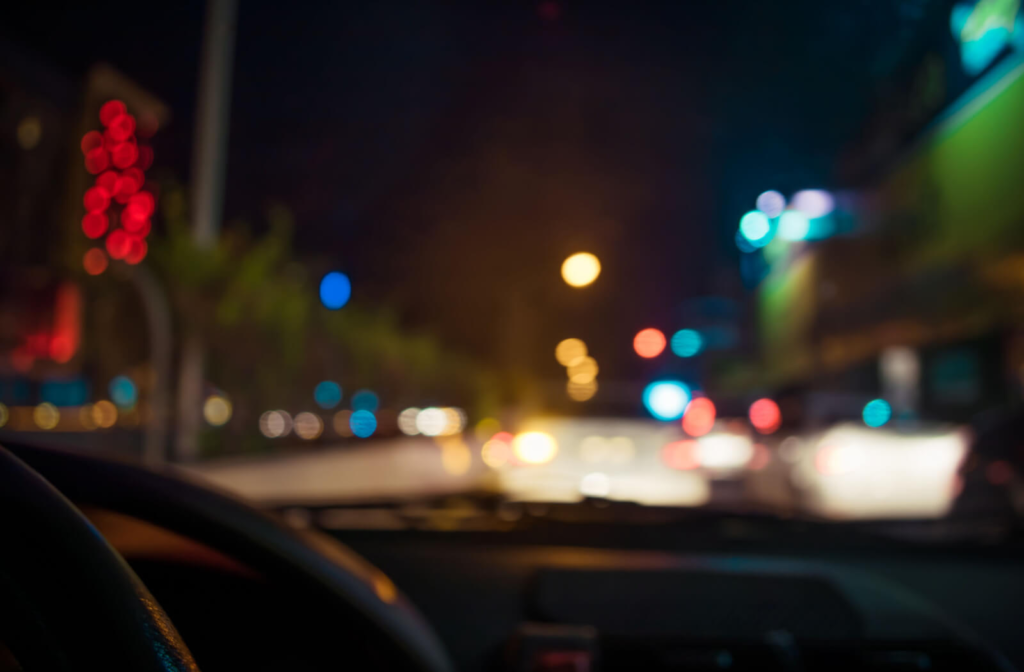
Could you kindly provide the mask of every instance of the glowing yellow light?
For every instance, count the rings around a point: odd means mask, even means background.
[[[565,260],[561,268],[562,276],[566,283],[574,287],[584,287],[594,282],[600,274],[601,266],[597,257],[589,253],[581,252],[572,255]]]
[[[557,452],[557,444],[555,440],[550,434],[535,431],[518,434],[513,441],[513,447],[516,457],[521,461],[528,464],[543,464],[553,460]]]
[[[420,434],[416,426],[416,418],[421,409],[412,407],[406,409],[399,413],[397,422],[400,430],[404,435],[413,436]]]
[[[506,465],[512,457],[512,448],[507,442],[495,439],[491,439],[484,444],[481,449],[481,457],[484,463],[489,467],[493,469],[498,469]]]
[[[259,430],[266,438],[276,438],[284,436],[291,432],[292,426],[292,421],[291,417],[287,412],[280,410],[265,411],[260,417],[259,422]]]
[[[342,410],[335,413],[332,422],[333,428],[338,435],[344,437],[352,437],[353,433],[350,422],[352,413],[350,410]]]
[[[476,425],[474,431],[476,438],[481,441],[487,441],[495,434],[501,431],[501,424],[497,419],[488,417],[480,420]]]
[[[562,365],[568,367],[587,356],[588,352],[587,346],[582,340],[575,338],[569,338],[563,340],[556,346],[555,353],[556,360]]]
[[[393,582],[386,575],[376,570],[373,575],[372,582],[373,588],[379,599],[388,604],[394,603],[397,599],[398,595],[397,589]]]
[[[118,416],[117,408],[110,400],[102,400],[95,403],[92,407],[92,417],[95,424],[101,428],[108,428],[112,427],[116,424]]]
[[[301,438],[305,440],[312,440],[318,438],[321,434],[323,430],[323,423],[319,416],[310,412],[301,412],[295,416],[294,423],[294,432]]]
[[[585,357],[570,365],[567,369],[567,373],[570,381],[579,384],[586,384],[594,381],[599,371],[598,363],[591,357]]]
[[[590,399],[598,392],[598,385],[596,380],[592,379],[588,382],[584,383],[579,383],[572,380],[568,381],[567,386],[567,393],[571,400],[582,402]]]
[[[33,411],[33,420],[38,427],[44,430],[50,430],[57,426],[60,419],[60,413],[54,405],[48,402],[44,402],[35,407]]]
[[[465,425],[465,417],[464,413],[461,409],[453,408],[442,408],[445,415],[445,422],[444,427],[441,432],[441,436],[448,436],[460,433]]]
[[[221,426],[225,424],[230,420],[232,413],[232,404],[226,399],[218,395],[212,395],[205,400],[203,408],[203,413],[204,417],[209,424],[213,426]]]
[[[94,418],[94,412],[92,404],[85,404],[79,408],[79,422],[83,429],[90,431],[97,429],[98,426]]]
[[[31,150],[39,143],[42,133],[42,124],[38,117],[33,116],[29,116],[22,119],[19,123],[16,130],[17,138],[19,145],[26,150]]]
[[[444,469],[449,475],[456,476],[460,476],[468,472],[472,461],[472,455],[470,450],[466,444],[460,439],[456,438],[437,439],[442,451],[442,465]]]
[[[0,403],[0,427],[3,427],[7,422],[9,418],[9,412],[7,408],[4,404]]]

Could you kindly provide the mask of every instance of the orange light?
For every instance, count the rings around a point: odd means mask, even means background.
[[[712,401],[706,398],[698,398],[691,401],[687,407],[682,422],[682,429],[691,436],[696,437],[702,436],[710,432],[714,425],[716,416],[716,409]]]
[[[693,440],[680,440],[665,445],[662,450],[662,460],[668,467],[678,470],[690,470],[695,469],[699,466],[695,455],[697,446],[697,442]]]
[[[763,398],[756,401],[750,406],[749,413],[750,421],[757,431],[763,434],[770,434],[777,430],[781,423],[781,413],[779,407],[773,400],[767,398]]]
[[[86,272],[90,275],[96,276],[104,272],[108,265],[108,260],[106,255],[100,248],[92,248],[87,251],[83,257],[83,266]]]
[[[648,328],[639,332],[634,339],[634,349],[639,356],[650,359],[656,357],[662,353],[666,346],[666,338],[660,330],[652,328]]]

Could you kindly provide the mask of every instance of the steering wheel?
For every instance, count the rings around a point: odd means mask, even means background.
[[[198,672],[198,667],[169,619],[128,565],[76,508],[47,481],[4,448],[0,447],[0,586],[0,643],[6,646],[24,670],[61,670],[102,669],[147,672]]]
[[[425,620],[380,570],[334,539],[315,532],[294,530],[234,497],[185,481],[176,474],[144,469],[132,465],[87,457],[80,454],[35,448],[8,442],[7,447],[76,503],[131,516],[199,542],[251,568],[276,584],[285,585],[359,624],[359,639],[373,650],[385,668],[421,672],[449,672],[454,668],[441,642]]]

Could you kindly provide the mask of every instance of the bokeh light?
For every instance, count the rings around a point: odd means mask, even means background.
[[[82,223],[82,231],[88,238],[93,239],[99,238],[107,231],[109,224],[109,220],[107,214],[100,212],[90,212],[83,216]]]
[[[556,440],[549,434],[538,431],[532,431],[519,434],[513,439],[513,448],[516,458],[523,463],[535,465],[544,464],[553,460],[558,450]]]
[[[33,410],[33,419],[36,425],[41,429],[46,430],[50,430],[56,427],[60,419],[60,414],[56,406],[49,402],[45,402],[36,406]]]
[[[696,469],[699,465],[696,459],[697,442],[691,439],[689,440],[681,440],[669,443],[663,447],[661,455],[663,463],[670,468],[677,470],[691,470]]]
[[[327,274],[323,277],[320,283],[319,292],[321,302],[327,309],[336,310],[342,308],[349,300],[351,296],[351,284],[348,276],[340,272],[335,271]]]
[[[148,244],[138,235],[128,235],[129,249],[123,260],[128,264],[133,265],[140,263],[145,257],[148,251]]]
[[[594,397],[598,390],[598,384],[595,378],[585,383],[579,383],[569,379],[566,390],[567,394],[571,400],[579,402],[587,401]]]
[[[658,381],[648,385],[643,392],[643,403],[652,416],[659,420],[666,421],[678,420],[682,417],[691,397],[689,388],[680,381]]]
[[[377,420],[374,414],[370,410],[363,409],[354,411],[349,419],[349,425],[354,435],[360,438],[366,438],[372,435],[376,431],[377,425]]]
[[[94,417],[92,404],[84,404],[79,409],[79,422],[83,429],[87,431],[94,431],[98,426],[95,421]]]
[[[442,408],[430,407],[422,410],[417,414],[416,423],[416,427],[420,433],[426,436],[435,437],[440,435],[444,430],[447,423],[447,416]]]
[[[449,436],[460,433],[463,429],[465,425],[465,414],[461,409],[446,407],[441,409],[445,415],[445,424],[440,436]]]
[[[318,406],[326,410],[333,408],[339,404],[342,398],[342,389],[336,382],[327,380],[318,383],[314,390],[314,399]]]
[[[352,397],[351,406],[353,411],[365,410],[372,413],[378,410],[379,406],[379,398],[373,391],[366,389],[356,390]]]
[[[109,207],[110,201],[110,193],[102,187],[95,186],[86,190],[83,197],[83,204],[86,210],[90,212],[97,212],[104,211]]]
[[[399,413],[397,420],[399,430],[404,434],[410,436],[414,436],[420,433],[416,425],[416,419],[421,409],[415,407],[411,407],[405,409]]]
[[[687,405],[682,422],[682,428],[687,434],[693,437],[703,436],[713,429],[716,416],[716,407],[709,398],[695,398]]]
[[[581,340],[577,338],[568,338],[563,340],[556,346],[555,353],[556,360],[563,366],[567,367],[572,365],[578,360],[582,359],[587,356],[588,352],[586,344]]]
[[[472,454],[469,448],[461,438],[451,437],[436,439],[441,448],[441,452],[442,466],[447,473],[452,476],[461,476],[468,472],[472,463]]]
[[[581,252],[569,256],[563,263],[561,270],[564,281],[572,287],[584,287],[594,282],[600,274],[601,266],[597,257],[591,253]]]
[[[91,409],[94,423],[99,427],[104,429],[113,427],[116,423],[118,418],[118,410],[114,403],[108,400],[101,400],[93,404]]]
[[[138,390],[133,380],[127,376],[119,375],[112,379],[109,385],[109,389],[110,397],[117,406],[122,409],[126,409],[134,407],[138,397]]]
[[[806,214],[800,211],[794,210],[790,210],[783,213],[779,221],[778,236],[784,240],[791,241],[797,241],[806,239],[810,231],[810,221]]]
[[[834,198],[828,191],[816,189],[802,190],[794,194],[791,200],[791,205],[792,209],[802,212],[807,218],[812,219],[823,217],[831,213],[834,209]]]
[[[673,353],[680,357],[687,358],[692,357],[700,353],[704,346],[703,338],[698,331],[691,329],[683,329],[676,332],[671,339],[671,348]]]
[[[6,406],[2,403],[0,403],[0,427],[3,427],[7,422],[9,418],[9,412]]]
[[[786,199],[780,192],[773,190],[768,190],[759,195],[756,201],[757,210],[762,211],[768,218],[775,218],[780,216],[786,206]]]
[[[769,219],[764,213],[757,210],[753,210],[745,214],[740,221],[739,230],[743,237],[753,245],[757,247],[761,247],[769,242],[771,227]]]
[[[763,434],[768,434],[772,433],[778,429],[781,423],[781,413],[779,407],[773,400],[767,398],[763,398],[754,402],[749,409],[749,418],[751,423],[757,431]]]
[[[868,426],[875,428],[883,426],[891,419],[892,411],[890,404],[883,399],[874,399],[866,404],[863,409],[862,415],[864,423]]]
[[[259,420],[259,428],[261,433],[268,438],[277,438],[285,436],[291,432],[293,424],[291,416],[286,411],[280,410],[271,410],[263,413]]]
[[[771,452],[764,444],[756,443],[753,447],[753,454],[748,463],[747,468],[753,471],[760,471],[767,467],[771,460]]]
[[[203,407],[203,415],[208,424],[212,426],[222,426],[230,420],[232,413],[232,406],[229,400],[219,395],[211,395],[205,401]]]
[[[131,251],[131,241],[126,231],[122,229],[114,229],[107,238],[105,243],[107,251],[111,258],[116,259],[124,259]]]
[[[599,370],[597,362],[591,357],[585,357],[575,362],[567,368],[567,373],[570,382],[581,384],[586,384],[594,381],[598,374]]]
[[[299,412],[294,419],[294,431],[296,435],[305,440],[313,440],[321,436],[323,429],[323,423],[321,419],[317,414],[310,412]]]
[[[599,472],[594,472],[585,475],[580,479],[579,490],[582,495],[589,497],[607,497],[611,491],[611,482],[610,478],[607,474]]]
[[[666,338],[660,330],[653,328],[647,328],[638,332],[634,339],[633,346],[636,353],[643,358],[652,358],[656,357],[662,353],[666,346]]]
[[[39,118],[35,116],[29,116],[22,119],[19,123],[16,130],[16,135],[19,146],[25,150],[30,150],[36,147],[41,139],[42,133],[42,124]]]
[[[493,438],[484,443],[481,449],[481,458],[485,465],[493,469],[499,469],[505,466],[511,461],[513,452],[510,441]]]
[[[83,267],[87,274],[95,276],[102,274],[108,266],[108,259],[105,253],[99,248],[90,248],[83,256]]]
[[[333,415],[332,423],[335,433],[342,437],[348,438],[353,436],[350,421],[353,412],[349,410],[341,410]]]
[[[118,117],[126,113],[126,106],[122,101],[114,99],[105,103],[100,107],[99,114],[99,120],[104,126],[108,126]]]
[[[481,441],[485,441],[491,438],[497,433],[501,431],[501,424],[496,418],[486,417],[478,421],[474,429],[474,434],[477,439]]]

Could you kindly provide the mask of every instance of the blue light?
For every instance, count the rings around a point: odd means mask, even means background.
[[[684,384],[677,381],[660,381],[649,384],[643,392],[643,402],[648,411],[657,419],[665,421],[679,420],[683,415],[691,397],[690,389]]]
[[[792,210],[783,213],[780,218],[779,223],[778,235],[783,239],[789,241],[797,241],[806,239],[810,231],[810,220],[803,212]]]
[[[961,3],[954,6],[950,16],[950,27],[954,37],[960,44],[961,60],[965,71],[971,75],[978,75],[992,63],[1008,45],[1020,46],[1021,40],[1020,31],[1024,30],[1024,24],[1017,4],[1011,2],[1003,3],[981,2],[976,1],[971,3]]]
[[[703,348],[703,339],[700,333],[691,329],[683,329],[675,333],[671,340],[671,349],[677,356],[685,358],[692,357],[700,353]]]
[[[759,248],[748,241],[743,235],[741,231],[737,230],[735,237],[735,242],[739,250],[745,254],[749,254],[757,251]]]
[[[377,425],[376,419],[373,413],[368,410],[357,410],[350,415],[349,425],[354,435],[360,438],[366,438],[372,435],[376,429]]]
[[[876,428],[883,426],[890,420],[892,413],[891,407],[889,403],[883,399],[874,399],[866,404],[862,414],[864,423],[870,427]]]
[[[740,220],[739,231],[750,243],[756,247],[762,247],[770,241],[771,226],[769,218],[763,213],[757,210],[753,210],[745,214]]]
[[[372,390],[362,389],[353,394],[351,402],[351,406],[354,411],[358,411],[363,410],[371,412],[375,412],[379,407],[379,398]]]
[[[349,279],[345,274],[338,272],[332,272],[325,275],[321,281],[319,291],[321,302],[327,309],[336,310],[341,308],[349,301],[351,294],[351,284]]]
[[[322,381],[316,387],[314,391],[314,399],[319,406],[324,409],[330,409],[336,406],[340,403],[342,396],[342,389],[336,382],[330,381]]]
[[[128,376],[120,375],[112,379],[109,385],[109,393],[114,404],[120,408],[127,409],[134,407],[138,397],[137,386]]]

